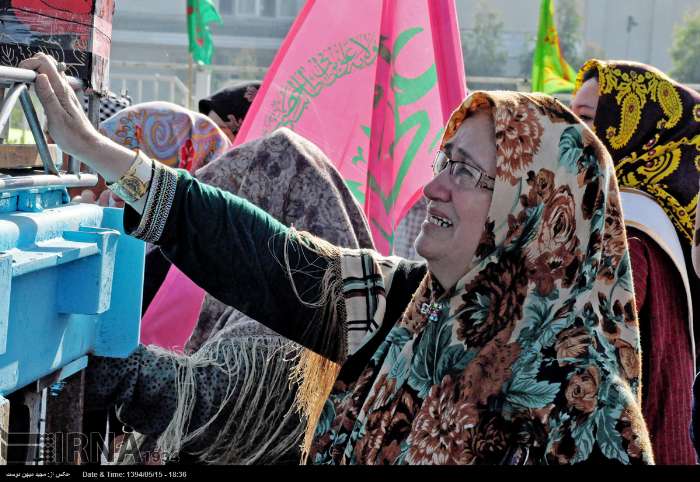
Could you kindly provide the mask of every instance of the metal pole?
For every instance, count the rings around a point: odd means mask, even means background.
[[[79,439],[83,433],[83,423],[85,376],[85,370],[81,371],[64,380],[60,392],[48,397],[47,404],[45,434],[61,435],[60,439],[62,443],[58,443],[55,451],[56,459],[45,461],[47,465],[63,464],[76,465],[87,462],[82,455],[87,441]]]
[[[11,191],[30,188],[61,186],[69,188],[74,187],[93,187],[98,184],[98,176],[95,174],[89,174],[83,173],[79,175],[73,174],[53,175],[41,174],[37,175],[15,176],[0,177],[0,191]]]
[[[3,66],[0,66],[0,84],[7,86],[17,83],[23,83],[27,84],[35,82],[37,75],[35,71],[19,68]],[[70,76],[66,76],[69,84],[75,90],[83,89],[84,85],[81,80]]]
[[[3,144],[9,137],[9,124],[7,124],[4,129],[0,129],[0,144]],[[0,101],[4,101],[5,92],[5,88],[0,87]]]
[[[27,119],[44,166],[44,169],[47,174],[60,175],[52,158],[42,129],[35,110],[28,92],[25,87],[20,93],[20,102],[25,113]]]

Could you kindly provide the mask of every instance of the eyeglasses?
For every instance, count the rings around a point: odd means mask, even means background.
[[[449,172],[451,180],[459,187],[465,189],[470,189],[481,188],[487,190],[494,191],[495,179],[476,167],[463,161],[453,161],[443,150],[439,150],[433,164],[433,170],[435,177],[449,166]]]

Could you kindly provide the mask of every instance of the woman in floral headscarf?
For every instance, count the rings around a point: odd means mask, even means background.
[[[643,360],[643,410],[650,432],[657,464],[694,464],[695,456],[688,434],[691,414],[691,386],[694,374],[693,320],[700,316],[700,283],[691,266],[690,253],[698,194],[699,177],[694,164],[700,155],[700,95],[674,81],[656,69],[639,63],[591,60],[584,65],[578,76],[578,91],[572,105],[574,111],[590,123],[612,155],[622,192],[622,204],[629,242],[635,286],[637,312],[640,320]]]
[[[495,126],[496,178],[493,199],[471,268],[449,289],[433,271],[435,256],[427,239],[432,234],[426,224],[415,246],[428,260],[429,272],[397,324],[382,325],[372,342],[355,335],[349,339],[361,346],[346,361],[317,426],[310,458],[314,462],[442,464],[494,463],[575,463],[588,460],[651,461],[650,448],[638,406],[639,361],[629,262],[620,216],[617,190],[609,160],[598,141],[559,104],[547,97],[510,93],[475,93],[453,115],[446,130],[439,159],[450,155],[454,162],[475,162],[475,151],[461,153],[456,148],[461,127],[484,111],[491,112]],[[425,189],[429,215],[442,227],[455,219],[444,205],[450,197],[439,174]],[[368,254],[343,258],[345,279],[351,279],[355,265],[366,265]],[[348,323],[362,316],[364,304],[345,299]],[[371,354],[367,363],[359,353]]]
[[[179,268],[213,295],[307,348],[294,370],[301,384],[296,398],[309,419],[305,457],[308,462],[365,464],[574,463],[587,461],[649,464],[654,460],[641,412],[639,343],[628,251],[619,209],[619,195],[610,159],[601,143],[570,111],[549,97],[514,93],[473,93],[451,117],[435,164],[435,178],[425,186],[429,214],[416,245],[428,266],[380,256],[373,250],[343,249],[283,225],[242,199],[193,180],[188,174],[142,158],[129,170],[133,156],[103,142],[100,154],[83,142],[94,135],[81,119],[79,136],[60,122],[75,115],[68,89],[49,58],[37,56],[22,65],[39,71],[38,91],[57,141],[114,181],[138,185],[125,212],[125,225],[135,236],[157,243]],[[207,380],[191,373],[186,387],[207,387]],[[215,215],[205,220],[191,214],[205,208]],[[424,276],[419,283],[409,281],[418,273]]]

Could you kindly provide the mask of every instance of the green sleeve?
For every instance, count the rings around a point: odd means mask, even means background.
[[[159,245],[168,259],[193,281],[214,297],[262,323],[283,336],[335,361],[342,359],[346,341],[336,334],[344,331],[326,325],[331,322],[323,318],[321,309],[301,302],[296,292],[307,302],[315,302],[321,298],[321,278],[329,266],[329,260],[308,247],[306,242],[288,237],[290,230],[265,212],[242,198],[200,182],[184,171],[176,171],[158,164],[143,216],[128,207],[125,213],[125,227],[132,235]],[[294,274],[291,281],[284,266],[285,255]]]

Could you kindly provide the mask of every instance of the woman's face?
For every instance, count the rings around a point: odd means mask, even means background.
[[[236,136],[228,125],[216,112],[212,110],[207,115],[226,135],[233,144]]]
[[[596,114],[599,96],[599,84],[597,78],[592,78],[583,83],[572,102],[572,111],[583,121],[590,127],[593,128],[593,124]]]
[[[424,194],[428,201],[428,213],[415,244],[417,252],[428,261],[430,270],[444,288],[451,288],[469,269],[483,232],[491,202],[493,192],[482,188],[466,189],[455,184],[451,179],[450,169],[445,169],[424,187]],[[445,145],[444,150],[452,160],[466,162],[481,170],[490,176],[495,178],[496,168],[496,148],[492,116],[485,112],[479,112],[465,120],[453,137]],[[436,221],[435,217],[440,218],[443,222]]]

